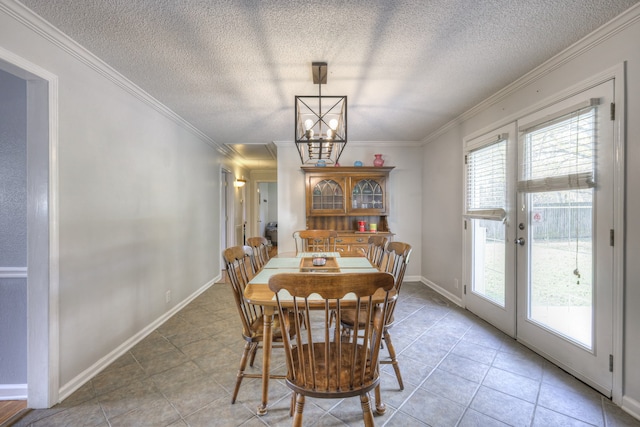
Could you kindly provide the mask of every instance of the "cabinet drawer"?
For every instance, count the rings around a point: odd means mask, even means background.
[[[338,235],[336,241],[338,245],[349,245],[358,244],[362,245],[367,246],[369,235],[355,235],[351,234],[349,235]]]
[[[372,234],[367,233],[363,234],[347,233],[339,234],[336,240],[338,251],[343,252],[359,252],[363,254],[366,254],[368,247],[368,239]],[[390,233],[377,233],[377,235],[382,235],[386,237],[390,241],[393,235]]]
[[[359,252],[365,255],[367,250],[368,244],[368,236],[360,235],[348,235],[346,236],[338,236],[336,240],[336,244],[341,252]]]
[[[343,242],[337,242],[336,248],[338,252],[347,253],[358,253],[364,256],[367,252],[368,244],[349,243]]]

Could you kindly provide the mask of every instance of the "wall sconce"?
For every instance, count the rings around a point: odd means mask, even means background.
[[[241,178],[242,179],[236,179],[234,183],[234,186],[237,187],[241,187],[245,186],[245,185],[247,181],[245,179]]]

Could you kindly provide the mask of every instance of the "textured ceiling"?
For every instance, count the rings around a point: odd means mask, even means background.
[[[421,141],[443,125],[567,47],[633,5],[640,0],[348,0],[225,0],[21,0],[23,3],[220,144],[241,144],[233,150],[245,159],[248,167],[272,167],[273,141],[293,141],[294,95],[317,95],[318,87],[312,83],[311,61],[328,61],[328,82],[322,89],[324,95],[348,95],[349,141]]]

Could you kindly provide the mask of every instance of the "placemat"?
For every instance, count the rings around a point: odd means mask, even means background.
[[[368,268],[372,267],[371,263],[367,258],[363,257],[344,257],[336,259],[340,268]]]
[[[271,259],[265,264],[264,268],[295,268],[299,267],[300,259],[296,257],[294,258],[280,258],[276,257]]]
[[[276,269],[265,269],[261,270],[258,274],[251,279],[249,283],[252,284],[268,284],[269,278],[275,274],[284,273],[299,273],[299,268],[291,268],[293,269],[285,268],[280,268]]]

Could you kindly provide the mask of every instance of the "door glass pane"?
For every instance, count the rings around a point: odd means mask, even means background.
[[[473,270],[472,291],[480,296],[485,298],[503,307],[505,306],[505,268],[506,264],[505,259],[505,226],[503,222],[499,221],[480,219],[471,219],[473,234]]]
[[[496,209],[503,209],[506,207],[507,149],[507,142],[504,138],[490,144],[469,152],[467,155],[467,173],[466,206],[467,212],[471,214],[475,212]]]
[[[529,195],[529,221],[530,225],[529,242],[530,269],[529,306],[529,318],[554,331],[590,349],[592,345],[592,331],[593,327],[592,310],[593,301],[592,216],[593,189],[534,193]]]

